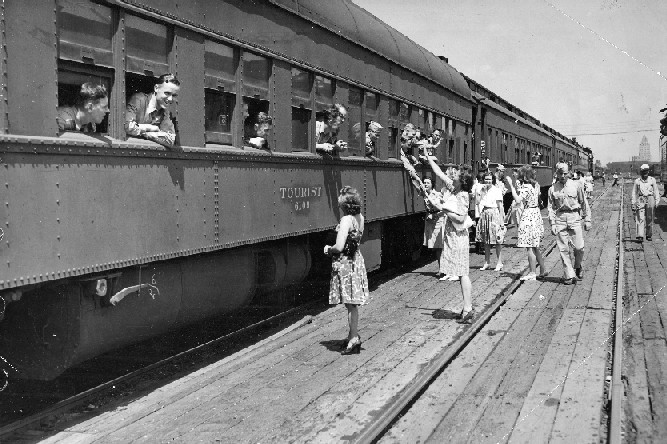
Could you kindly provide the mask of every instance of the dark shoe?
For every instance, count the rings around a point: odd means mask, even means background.
[[[462,324],[471,324],[473,320],[475,314],[474,309],[466,313],[462,312],[459,319],[456,320],[457,323]]]
[[[576,276],[578,280],[583,280],[584,274],[584,272],[582,268],[576,268],[575,270]]]
[[[651,236],[647,236],[646,239],[648,241],[652,241],[652,237]]]
[[[637,239],[638,242],[641,243],[642,243],[644,239],[642,238],[644,237],[638,236]]]
[[[547,276],[550,274],[548,272],[544,272],[539,275],[537,275],[536,280],[541,281],[545,281]]]
[[[576,282],[575,278],[567,278],[569,279],[565,279],[561,282],[565,285],[571,285],[575,283]]]
[[[361,345],[362,343],[359,336],[358,337],[357,335],[356,340],[353,344],[352,342],[353,342],[355,338],[354,338],[348,343],[346,348],[345,349],[341,351],[341,355],[359,354],[361,349]]]

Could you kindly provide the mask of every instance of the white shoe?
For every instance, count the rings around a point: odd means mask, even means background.
[[[526,275],[521,277],[520,280],[523,281],[535,281],[537,277],[535,273],[529,273]]]
[[[459,276],[452,276],[447,280],[452,281],[458,281],[460,280]]]
[[[489,263],[485,263],[480,269],[482,271],[487,270],[490,266],[490,264]]]
[[[449,280],[449,276],[445,275],[444,275],[440,278],[438,279],[441,281],[445,281]]]
[[[503,264],[502,263],[498,263],[495,268],[494,271],[502,271],[503,267]]]

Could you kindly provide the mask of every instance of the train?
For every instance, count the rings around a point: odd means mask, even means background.
[[[494,165],[519,166],[537,154],[540,185],[550,186],[555,163],[562,158],[580,170],[592,165],[592,152],[516,108],[351,1],[285,0],[11,0],[0,3],[0,186],[0,353],[11,377],[49,381],[76,364],[107,351],[244,307],[259,296],[300,284],[327,267],[320,248],[340,217],[336,196],[343,185],[355,185],[362,197],[366,228],[361,247],[369,271],[416,259],[420,253],[425,206],[400,161],[402,128],[409,122],[426,133],[440,129],[444,138],[434,154],[442,165],[468,164],[477,172],[484,153]],[[158,75],[171,72],[181,83],[181,92],[172,111],[177,133],[174,149],[127,134],[124,127],[127,100],[137,91],[151,91]],[[109,92],[109,114],[94,132],[58,131],[57,113],[85,81],[104,85]],[[343,105],[349,113],[339,132],[349,149],[329,155],[315,150],[317,114],[336,103]],[[262,111],[274,119],[267,150],[248,146],[244,121]],[[358,134],[373,121],[382,126],[374,153],[367,154]]]

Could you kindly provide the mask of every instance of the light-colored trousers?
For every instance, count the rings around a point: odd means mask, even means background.
[[[583,226],[581,217],[578,212],[561,212],[556,214],[555,223],[556,231],[556,241],[564,268],[564,274],[566,279],[572,278],[576,277],[574,268],[581,268],[584,256],[584,247]],[[574,246],[574,267],[573,267],[570,256],[570,242]]]
[[[655,200],[654,196],[648,196],[646,205],[642,208],[639,209],[634,212],[636,227],[636,236],[644,238],[647,237],[652,237],[652,228],[654,217]]]

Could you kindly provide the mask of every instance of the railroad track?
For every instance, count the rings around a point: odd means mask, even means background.
[[[375,443],[379,441],[427,389],[443,371],[466,347],[470,342],[502,307],[510,296],[524,283],[516,278],[503,292],[493,305],[480,315],[476,320],[458,339],[454,344],[430,362],[419,375],[402,392],[398,394],[390,407],[376,414],[375,419],[354,440],[358,443]],[[621,360],[614,358],[622,356],[622,335],[617,335],[614,345],[614,350],[612,386],[609,392],[609,405],[611,405],[611,413],[609,417],[609,440],[613,443],[620,443],[620,431],[622,395],[623,385],[621,381]],[[623,195],[621,195],[618,245],[617,256],[618,263],[617,272],[617,283],[616,312],[616,320],[614,325],[622,325],[622,298],[623,254],[622,233]],[[553,252],[556,247],[555,239],[545,247],[543,255],[545,258]],[[607,194],[608,188],[602,193],[596,196],[591,203],[592,206]]]

